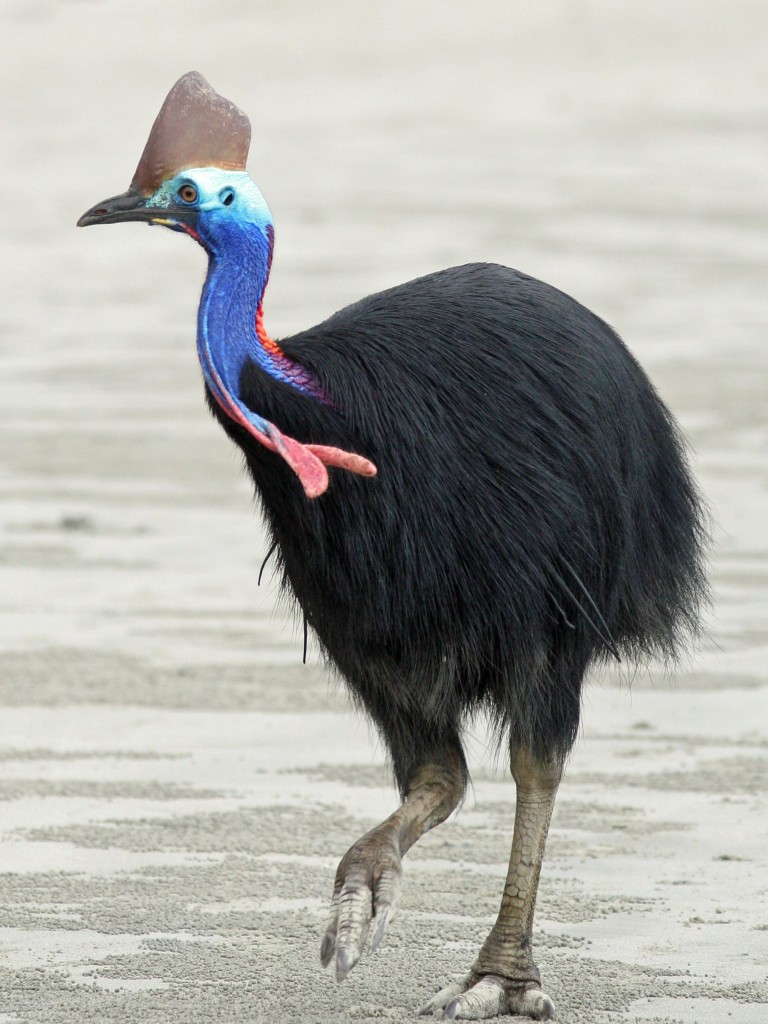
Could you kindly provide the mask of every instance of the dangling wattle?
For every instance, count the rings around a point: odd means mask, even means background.
[[[317,497],[328,488],[327,464],[366,476],[376,475],[376,467],[364,457],[332,447],[301,443],[283,433],[272,423],[248,408],[240,397],[240,379],[244,367],[249,360],[274,379],[289,385],[313,400],[329,403],[320,384],[308,370],[287,357],[264,328],[262,300],[270,270],[274,235],[271,224],[266,225],[264,231],[250,223],[247,230],[225,231],[225,243],[207,247],[209,254],[209,267],[199,311],[198,332],[198,353],[205,380],[214,398],[224,412],[266,447],[278,453],[298,476],[308,498]]]

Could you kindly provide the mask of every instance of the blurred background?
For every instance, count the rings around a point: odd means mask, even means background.
[[[590,696],[583,744],[552,840],[553,885],[577,848],[582,866],[541,914],[563,1020],[720,1020],[727,1011],[744,1024],[764,1019],[767,917],[765,880],[768,524],[768,10],[762,0],[541,0],[311,2],[307,0],[4,0],[0,8],[0,205],[2,280],[0,315],[0,626],[3,782],[0,860],[6,900],[0,946],[9,957],[0,1020],[80,1021],[87,1007],[105,1020],[211,1020],[201,981],[214,954],[189,959],[202,934],[225,943],[237,971],[216,962],[214,981],[236,1018],[305,1020],[302,990],[315,985],[314,947],[336,858],[393,800],[379,750],[312,657],[303,668],[299,631],[256,577],[266,546],[238,456],[205,411],[195,351],[195,312],[205,268],[203,252],[178,234],[129,225],[81,233],[73,225],[88,206],[127,187],[162,99],[181,73],[198,69],[253,120],[250,172],[272,207],[278,241],[264,313],[273,336],[302,329],[367,293],[442,267],[480,259],[507,263],[569,292],[617,328],[690,437],[695,471],[715,517],[713,638],[673,682],[658,673],[612,674]],[[497,822],[465,810],[456,839],[424,856],[424,908],[416,895],[391,943],[409,969],[424,945],[436,953],[406,994],[388,984],[386,961],[336,990],[323,975],[317,1020],[385,1014],[403,1021],[451,967],[466,968],[500,892],[496,875],[476,890],[445,865],[485,859],[502,878],[512,797],[485,756],[480,724],[476,731],[477,795],[500,809]],[[270,902],[270,892],[240,907],[247,856],[264,859],[297,906]],[[609,875],[601,907],[565,913],[575,885],[591,891]],[[469,903],[432,920],[440,869],[444,894],[461,890]],[[671,897],[666,872],[696,875],[701,891]],[[605,821],[626,840],[593,875],[589,859],[606,855]],[[167,841],[134,829],[143,820],[183,823]],[[304,978],[272,966],[267,995],[257,982],[276,950]],[[656,989],[644,965],[654,958],[677,978]],[[183,911],[204,892],[217,893],[206,920]],[[455,918],[462,924],[448,965],[442,936]],[[601,932],[608,904],[628,916],[620,928]],[[658,816],[669,845],[633,823]],[[326,850],[339,818],[328,800],[354,820]],[[130,916],[137,901],[165,909],[140,921]],[[294,851],[307,886],[278,858]],[[180,943],[165,960],[151,942]],[[171,888],[152,889],[161,864]],[[292,807],[291,830],[274,807]],[[138,897],[128,880],[145,871]],[[254,827],[268,847],[252,849]]]

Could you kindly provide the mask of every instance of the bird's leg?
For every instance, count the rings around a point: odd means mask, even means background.
[[[541,762],[527,749],[517,748],[512,752],[511,767],[517,790],[513,844],[503,896],[498,917],[468,976],[438,993],[420,1012],[424,1013],[444,1011],[447,1018],[483,1019],[503,1014],[516,1014],[549,1020],[554,1014],[554,1004],[540,988],[541,978],[532,956],[532,926],[540,871],[551,815],[562,770],[557,760]]]
[[[321,963],[325,968],[335,958],[337,979],[342,980],[360,959],[369,936],[372,952],[380,944],[387,922],[393,917],[399,898],[402,856],[427,831],[445,820],[459,803],[464,791],[464,764],[462,754],[454,746],[445,746],[412,772],[403,803],[390,817],[360,838],[345,854],[337,868],[329,921],[321,946]]]

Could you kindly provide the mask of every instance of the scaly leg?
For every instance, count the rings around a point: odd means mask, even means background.
[[[370,933],[372,952],[380,944],[388,920],[393,916],[399,897],[402,856],[425,832],[444,821],[459,803],[464,791],[464,764],[460,749],[447,744],[413,772],[403,804],[387,819],[358,840],[343,857],[337,869],[329,922],[321,946],[320,961],[325,968],[335,958],[337,979],[342,980],[360,959]]]
[[[554,1004],[540,988],[541,978],[532,956],[532,927],[539,876],[551,815],[562,770],[559,762],[540,762],[526,749],[518,748],[512,752],[511,767],[517,788],[517,797],[512,851],[499,915],[469,975],[462,981],[443,989],[419,1012],[424,1013],[444,1011],[447,1018],[483,1019],[503,1014],[517,1014],[547,1020],[554,1015]]]

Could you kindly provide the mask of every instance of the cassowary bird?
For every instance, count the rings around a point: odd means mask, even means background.
[[[424,833],[445,820],[461,801],[468,780],[461,730],[474,713],[485,711],[508,749],[517,795],[512,851],[498,917],[465,979],[441,990],[422,1010],[474,1020],[508,1013],[548,1019],[554,1012],[532,954],[532,920],[545,841],[563,764],[578,730],[582,681],[589,666],[612,657],[674,659],[697,629],[707,589],[703,567],[706,521],[677,426],[637,363],[611,328],[565,293],[498,264],[474,264],[443,270],[363,299],[293,337],[276,341],[266,331],[261,309],[273,251],[273,222],[264,198],[244,170],[251,133],[247,117],[195,72],[176,83],[160,109],[129,190],[89,209],[80,226],[137,220],[187,233],[207,251],[208,269],[199,310],[197,340],[209,407],[246,459],[278,555],[282,583],[317,636],[325,657],[373,720],[390,755],[403,802],[392,815],[353,844],[339,864],[320,959],[343,980],[368,946],[377,948],[398,900],[402,856]]]

